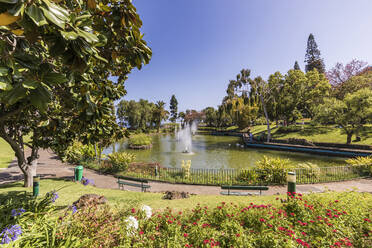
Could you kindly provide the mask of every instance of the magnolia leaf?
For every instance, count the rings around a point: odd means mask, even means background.
[[[29,89],[36,89],[39,85],[39,83],[37,81],[33,80],[27,80],[23,82],[22,83],[23,87]]]
[[[45,87],[41,86],[32,91],[30,95],[30,100],[31,104],[42,112],[45,112],[47,108],[47,106],[51,99],[51,92]]]
[[[3,95],[3,98],[4,102],[10,105],[12,105],[14,104],[26,96],[26,89],[22,87],[23,86],[19,83],[15,85],[15,87],[8,91],[5,92],[7,93]]]
[[[12,30],[10,31],[18,36],[22,35],[24,32],[24,30],[22,29],[14,29],[16,30]]]
[[[7,12],[3,13],[1,13],[0,16],[0,26],[6,26],[11,24],[15,22],[20,19],[20,16],[14,16],[10,14]]]
[[[67,21],[69,18],[69,12],[63,8],[53,3],[51,3],[48,5],[48,9],[58,18],[64,21]]]
[[[14,16],[19,16],[23,15],[24,10],[25,6],[24,2],[22,1],[18,3],[13,6],[12,8],[8,9],[8,13]]]
[[[1,76],[0,79],[0,90],[10,90],[12,89],[11,80],[10,82],[9,78]]]
[[[26,10],[26,14],[32,19],[37,26],[42,26],[48,24],[48,23],[39,7],[38,7],[35,5],[30,5]]]
[[[83,37],[86,41],[90,43],[99,42],[99,39],[94,34],[81,30],[78,29],[77,31],[79,35]]]
[[[0,3],[13,4],[15,4],[19,1],[17,0],[0,0]]]
[[[51,72],[46,74],[43,77],[43,82],[50,84],[62,84],[68,82],[68,80],[64,74]]]
[[[50,21],[59,27],[63,29],[65,28],[65,22],[62,20],[58,18],[51,12],[43,7],[40,7],[40,8],[43,12],[45,17]]]
[[[73,31],[68,32],[60,31],[61,35],[65,38],[64,39],[70,40],[74,40],[78,38],[79,37],[77,33]]]
[[[10,70],[6,67],[0,67],[0,76],[4,76],[8,75],[9,71]]]

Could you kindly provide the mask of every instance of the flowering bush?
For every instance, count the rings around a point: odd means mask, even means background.
[[[1,228],[0,240],[4,239],[4,243],[9,241],[16,247],[192,247],[260,247],[264,248],[279,247],[291,248],[296,247],[351,247],[366,248],[372,247],[372,195],[353,192],[300,195],[288,193],[285,197],[277,197],[273,204],[259,204],[249,203],[242,205],[222,202],[215,207],[211,207],[199,205],[190,210],[176,211],[169,208],[159,211],[153,211],[150,207],[145,205],[138,208],[118,209],[112,208],[108,205],[91,205],[77,210],[72,208],[55,217],[48,215],[27,217],[27,212],[12,218],[17,223],[9,223]]]
[[[82,177],[81,182],[84,186],[88,186],[89,184],[94,185],[95,185],[94,182],[94,180],[93,179],[89,179],[84,177]]]

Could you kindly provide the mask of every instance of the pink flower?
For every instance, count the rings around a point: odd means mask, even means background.
[[[240,237],[240,234],[238,233],[237,232],[236,237]]]
[[[136,211],[133,207],[131,210],[132,213],[135,213]]]
[[[261,218],[260,217],[260,222],[265,222],[265,219]]]
[[[141,235],[145,234],[144,233],[142,230],[138,233]]]
[[[183,236],[185,237],[188,237],[188,234],[186,233],[185,232]]]

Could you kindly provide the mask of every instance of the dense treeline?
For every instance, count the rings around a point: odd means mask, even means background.
[[[252,125],[266,123],[268,131],[267,139],[270,140],[270,122],[282,123],[285,127],[303,118],[309,118],[314,122],[320,124],[338,124],[347,135],[347,143],[351,142],[352,135],[357,135],[360,129],[366,124],[372,122],[372,68],[367,66],[365,62],[353,60],[345,66],[340,63],[326,73],[323,61],[320,57],[320,52],[315,41],[314,36],[310,34],[305,58],[306,72],[301,71],[297,61],[294,67],[284,75],[279,72],[272,73],[266,82],[260,77],[250,78],[251,71],[245,68],[237,75],[235,80],[230,80],[222,104],[216,109],[209,107],[203,110],[205,123],[210,126],[217,127],[226,127],[234,125],[242,129],[248,128]]]

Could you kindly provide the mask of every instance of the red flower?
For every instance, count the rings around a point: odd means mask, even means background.
[[[183,236],[185,237],[188,237],[188,234],[186,233],[185,232]]]
[[[364,221],[369,222],[371,222],[368,218],[364,218]]]
[[[209,243],[209,240],[207,239],[202,242],[205,244]]]
[[[133,207],[131,210],[132,213],[135,213],[136,211]]]
[[[335,233],[338,231],[335,229],[332,231]]]
[[[291,217],[292,216],[296,215],[294,213],[290,213]]]
[[[238,233],[237,232],[236,237],[240,237],[240,234]]]
[[[265,219],[261,218],[260,217],[260,222],[265,222]]]
[[[142,230],[138,233],[141,235],[145,234],[144,233]]]

